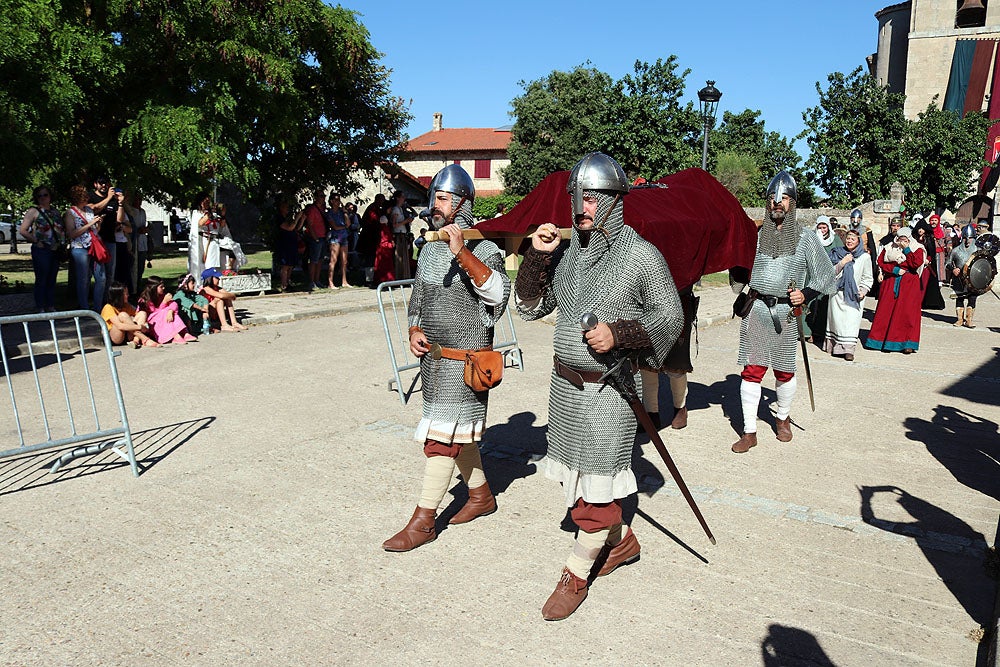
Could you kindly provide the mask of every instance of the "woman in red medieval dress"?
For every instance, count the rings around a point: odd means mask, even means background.
[[[921,305],[930,275],[925,269],[927,262],[925,247],[913,238],[909,227],[898,230],[894,242],[885,246],[878,256],[878,264],[885,275],[872,326],[865,342],[865,347],[886,352],[899,351],[908,354],[915,352],[919,347],[921,319]]]

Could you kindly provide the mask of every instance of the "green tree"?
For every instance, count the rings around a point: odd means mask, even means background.
[[[22,0],[0,13],[0,112],[0,168],[10,188],[31,186],[29,168],[41,168],[57,188],[108,170],[118,182],[184,201],[194,191],[222,181],[230,182],[259,202],[278,190],[288,191],[321,183],[333,183],[346,193],[357,187],[348,174],[355,168],[371,171],[378,162],[395,158],[409,114],[400,101],[389,94],[389,75],[353,12],[315,0],[259,0],[236,3],[226,0],[178,3],[173,0],[118,0],[114,1]]]
[[[677,74],[676,56],[672,55],[665,60],[659,59],[653,64],[635,61],[633,74],[627,75],[614,84],[609,102],[603,111],[601,124],[604,128],[601,145],[601,150],[617,159],[631,179],[641,175],[651,181],[686,168],[700,165],[702,119],[691,101],[682,107],[680,102],[685,90],[684,82],[690,70]]]
[[[984,158],[985,143],[991,121],[980,113],[969,113],[962,119],[956,112],[939,109],[933,101],[915,120],[908,123],[902,151],[905,165],[900,178],[906,192],[907,205],[911,210],[952,209],[976,187],[978,176],[987,163]]]
[[[550,173],[571,168],[580,157],[588,152],[600,150],[604,108],[613,91],[613,83],[609,76],[595,69],[581,65],[568,72],[553,71],[546,78],[520,84],[525,90],[525,94],[513,100],[511,116],[515,118],[508,154],[511,162],[502,172],[507,191],[521,196],[525,195]]]
[[[722,177],[731,178],[734,162],[732,157],[727,158],[726,173],[721,172],[723,155],[739,156],[743,172],[748,159],[755,167],[753,180],[744,186],[743,195],[736,195],[747,206],[762,206],[766,185],[774,174],[783,169],[788,170],[796,180],[799,192],[798,207],[807,207],[812,205],[815,195],[810,179],[800,165],[802,158],[795,150],[791,141],[778,132],[767,131],[759,110],[746,109],[738,113],[724,112],[721,126],[710,135],[709,167],[720,181],[727,183]]]
[[[904,155],[902,148],[907,132],[907,123],[903,115],[903,95],[891,93],[860,67],[847,75],[837,72],[829,75],[827,90],[816,84],[820,104],[803,112],[806,129],[798,138],[806,137],[811,154],[806,163],[807,170],[815,175],[815,182],[828,194],[834,206],[847,206],[886,197],[892,182],[900,177]]]
[[[727,151],[718,156],[714,175],[743,205],[753,207],[761,205],[762,197],[762,191],[761,187],[762,177],[760,170],[753,156],[747,153],[742,153]]]
[[[680,104],[688,71],[677,73],[676,56],[650,64],[636,61],[633,73],[615,82],[608,75],[584,64],[569,72],[553,71],[545,78],[521,84],[526,93],[512,100],[514,123],[509,151],[511,163],[504,172],[506,188],[514,194],[525,195],[550,172],[571,168],[585,153],[598,150],[619,160],[630,179],[640,175],[651,180],[696,164],[700,155],[700,118],[692,103]]]

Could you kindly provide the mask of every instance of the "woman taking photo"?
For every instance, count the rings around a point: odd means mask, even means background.
[[[52,197],[50,187],[40,186],[33,190],[32,197],[34,205],[25,212],[19,230],[20,234],[31,243],[31,257],[35,276],[34,297],[37,312],[55,312],[55,288],[59,266],[56,251],[63,242],[64,232],[59,213],[51,204]]]
[[[71,206],[64,215],[64,228],[70,240],[71,255],[74,271],[74,284],[78,307],[85,310],[89,308],[89,296],[91,279],[93,275],[93,261],[89,253],[93,233],[100,221],[88,204],[89,196],[85,186],[77,185],[70,189],[69,197]],[[102,279],[95,287],[95,304],[100,303],[104,288],[104,283]]]

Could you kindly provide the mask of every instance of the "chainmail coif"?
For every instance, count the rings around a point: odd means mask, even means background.
[[[765,254],[773,258],[792,255],[795,253],[798,244],[802,229],[796,218],[796,203],[793,199],[779,231],[775,222],[771,219],[770,212],[766,210],[758,238],[758,253]]]

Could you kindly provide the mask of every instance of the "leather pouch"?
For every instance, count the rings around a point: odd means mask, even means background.
[[[468,351],[465,356],[464,383],[474,391],[479,392],[486,391],[498,385],[502,380],[504,363],[503,356],[500,352],[492,350],[482,350],[480,351]]]

